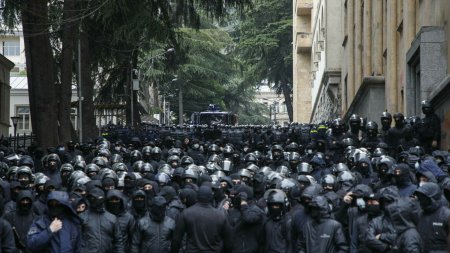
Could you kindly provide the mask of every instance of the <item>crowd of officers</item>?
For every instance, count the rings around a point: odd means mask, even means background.
[[[425,101],[421,106],[426,117],[407,119],[400,113],[392,115],[384,111],[381,116],[381,130],[374,121],[365,122],[357,115],[352,115],[347,123],[338,118],[327,124],[311,125],[307,138],[300,138],[291,127],[275,129],[257,126],[247,127],[241,140],[231,141],[221,133],[228,130],[215,127],[208,134],[199,132],[176,139],[169,135],[162,138],[141,140],[133,137],[130,142],[100,138],[91,144],[79,145],[72,142],[44,151],[37,149],[11,151],[5,144],[0,147],[0,252],[80,252],[84,253],[209,252],[289,252],[448,252],[450,181],[449,173],[450,157],[449,151],[439,150],[440,124],[429,103]]]

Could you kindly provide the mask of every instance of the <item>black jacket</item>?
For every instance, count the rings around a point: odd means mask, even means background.
[[[231,227],[224,213],[221,211],[214,208],[209,204],[205,203],[198,203],[184,210],[179,216],[176,222],[176,226],[174,236],[171,247],[171,253],[179,252],[184,234],[186,234],[186,253],[207,252],[221,252],[222,244],[224,248],[223,252],[229,252],[229,248],[232,244],[230,239],[231,237]]]
[[[142,253],[151,252],[166,253],[170,252],[170,246],[173,235],[173,232],[175,228],[175,221],[169,217],[167,215],[162,222],[157,222],[151,219],[151,218],[148,214],[137,222],[136,228],[132,236],[131,253]]]
[[[116,190],[109,190],[107,194],[107,199],[109,199],[113,197],[117,197],[122,200],[121,201],[122,207],[122,211],[116,215],[123,238],[123,241],[125,249],[129,248],[131,244],[131,235],[135,228],[135,220],[133,215],[126,210],[126,197],[120,191]]]
[[[120,224],[116,216],[106,211],[87,210],[80,216],[83,220],[82,229],[82,249],[84,253],[124,253],[124,248],[123,237],[120,228]]]
[[[233,208],[233,209],[228,210],[228,219],[232,227],[232,253],[249,253],[258,252],[260,248],[262,248],[263,227],[265,216],[264,212],[258,207],[254,204],[244,205],[237,209]]]
[[[393,226],[397,233],[397,238],[396,238],[392,252],[398,252],[419,253],[423,252],[423,243],[420,235],[416,228],[416,224],[419,218],[418,216],[417,207],[409,198],[402,198],[397,200],[386,208],[387,213],[389,216]]]
[[[12,253],[16,252],[16,248],[14,244],[14,238],[11,226],[7,221],[1,218],[0,219],[0,253]]]
[[[312,199],[312,204],[316,204],[320,209],[320,219],[310,219],[305,226],[302,240],[301,240],[299,252],[329,253],[336,252],[348,252],[348,245],[341,224],[330,217],[330,212],[327,200],[323,196],[319,196]]]

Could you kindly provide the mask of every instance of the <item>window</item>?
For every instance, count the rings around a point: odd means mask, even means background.
[[[17,131],[31,131],[31,130],[30,111],[29,106],[17,106],[16,109],[16,115],[20,118],[17,125]]]
[[[19,41],[4,41],[3,44],[3,54],[6,56],[19,56],[20,54],[20,46]]]

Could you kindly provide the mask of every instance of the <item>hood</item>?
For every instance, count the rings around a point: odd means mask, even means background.
[[[352,191],[355,196],[360,197],[364,197],[368,196],[373,193],[373,192],[372,188],[367,185],[364,184],[360,184],[356,186],[355,187]]]
[[[427,182],[429,183],[425,183],[421,186],[414,192],[419,193],[421,193],[431,199],[435,202],[440,202],[442,195],[440,187],[435,183]]]
[[[122,203],[125,204],[126,200],[124,194],[120,191],[115,189],[111,189],[110,191],[109,189],[106,195],[106,198],[107,200],[113,198],[113,197],[117,197],[117,198],[121,199]]]
[[[390,203],[394,202],[396,199],[400,198],[400,196],[398,188],[394,186],[389,186],[379,190],[380,197],[380,201],[382,201]]]
[[[324,168],[326,167],[326,163],[325,163],[324,159],[323,159],[318,156],[314,156],[311,160],[310,163],[311,165],[315,165],[320,168]]]
[[[320,218],[326,218],[330,217],[330,208],[329,204],[327,200],[324,196],[317,196],[313,198],[309,205],[312,207],[318,208],[320,211]]]
[[[248,201],[249,200],[253,200],[254,195],[253,193],[253,189],[250,187],[246,185],[236,185],[234,188],[235,191],[239,193],[243,192],[246,193]]]
[[[176,191],[173,187],[169,186],[164,186],[157,195],[162,196],[167,200],[165,201],[169,202],[177,197],[177,195]]]
[[[430,182],[437,183],[437,182],[436,178],[432,172],[423,170],[421,169],[419,169],[416,174],[417,179],[419,179],[420,176],[423,176],[427,178],[429,183]]]
[[[213,198],[213,193],[211,188],[207,186],[200,186],[197,195],[198,202],[202,203],[206,203],[207,204],[211,202]]]
[[[431,172],[435,177],[436,178],[438,179],[442,177],[446,177],[447,176],[441,169],[434,160],[430,159],[425,159],[421,164],[418,170],[418,172],[427,171]]]
[[[187,207],[191,206],[197,202],[197,194],[195,190],[187,188],[185,188],[180,190],[179,197],[180,199],[186,206]]]
[[[319,195],[322,190],[322,186],[321,188],[320,185],[316,184],[308,186],[304,189],[301,195],[301,197],[304,197],[312,199],[315,197]]]
[[[33,159],[29,156],[27,155],[25,155],[21,157],[19,161],[19,166],[24,166],[22,165],[29,166],[31,168],[35,167],[34,166],[34,162]]]
[[[136,190],[138,191],[133,192],[132,197],[133,199],[138,196],[143,196],[145,199],[146,195],[145,192],[141,190]]]
[[[21,200],[25,198],[29,198],[32,202],[34,199],[32,192],[28,190],[22,190],[18,193],[17,200],[16,202],[20,202]]]
[[[47,198],[47,202],[54,200],[58,201],[58,202],[66,207],[74,215],[78,220],[78,216],[76,212],[73,208],[71,204],[70,205],[69,197],[68,193],[63,191],[53,191],[51,192],[50,192]]]
[[[418,222],[419,216],[417,210],[416,212],[417,207],[410,198],[398,198],[395,202],[391,204],[386,207],[386,212],[392,223],[395,229],[400,233],[401,233],[410,228],[414,228]]]

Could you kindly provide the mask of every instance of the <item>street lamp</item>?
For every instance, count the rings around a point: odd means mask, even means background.
[[[13,116],[11,117],[10,117],[12,121],[14,129],[14,150],[16,150],[17,142],[17,135],[16,137],[17,129],[17,125],[20,118],[19,116]]]

